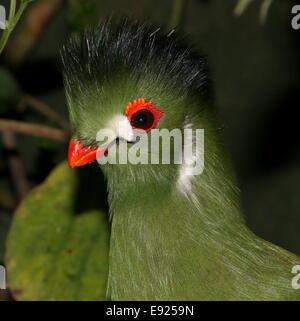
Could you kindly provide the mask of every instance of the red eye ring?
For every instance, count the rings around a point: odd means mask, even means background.
[[[157,126],[160,119],[163,115],[163,112],[156,107],[151,101],[146,101],[143,97],[128,103],[126,107],[125,112],[133,128],[137,130],[142,130],[148,132]]]

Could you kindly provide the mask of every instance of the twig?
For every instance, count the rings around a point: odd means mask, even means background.
[[[0,39],[0,54],[1,54],[6,44],[9,37],[15,26],[19,20],[23,12],[31,0],[26,1],[22,1],[17,11],[17,13],[15,13],[16,7],[16,0],[11,0],[10,5],[10,6],[9,18],[6,24],[6,29],[4,30]]]
[[[20,27],[7,45],[5,51],[5,61],[10,65],[16,65],[21,63],[43,34],[44,30],[52,16],[53,16],[63,3],[63,0],[42,0],[38,1],[35,1],[31,7],[27,10],[21,23]]]
[[[19,121],[4,119],[0,119],[0,130],[3,131],[13,131],[17,132],[31,135],[41,137],[57,140],[64,142],[68,141],[68,134],[64,131],[60,129],[53,128],[46,126],[29,123]]]
[[[26,176],[25,171],[22,160],[16,152],[16,146],[15,133],[8,131],[4,131],[2,137],[3,144],[9,153],[7,158],[10,171],[11,175],[17,194],[19,201],[23,199],[30,190],[29,184]]]
[[[21,106],[25,105],[31,107],[42,114],[46,116],[50,119],[56,122],[67,132],[69,132],[70,127],[68,121],[60,114],[55,111],[50,107],[46,104],[38,99],[30,95],[24,95],[21,100],[20,104]]]

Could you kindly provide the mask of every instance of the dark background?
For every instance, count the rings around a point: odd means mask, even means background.
[[[262,0],[254,0],[240,17],[233,15],[237,0],[188,0],[184,1],[158,0],[132,0],[128,1],[88,0],[37,0],[30,4],[13,33],[0,59],[0,118],[11,119],[60,129],[67,135],[67,111],[59,62],[59,50],[68,36],[79,31],[87,24],[100,21],[113,11],[116,16],[128,15],[153,21],[167,30],[178,23],[194,44],[208,55],[210,64],[215,94],[215,106],[219,112],[220,125],[224,128],[225,139],[232,156],[238,176],[246,218],[249,226],[257,235],[300,255],[300,143],[299,136],[300,68],[300,32],[291,28],[291,8],[297,1],[274,0],[263,23],[259,16]],[[32,188],[41,183],[58,163],[66,158],[67,142],[3,130],[0,125],[0,264],[3,260],[4,240],[14,211],[20,201]],[[59,113],[59,117],[52,115],[49,109]],[[0,1],[7,5],[8,1]],[[37,111],[41,107],[43,112]]]

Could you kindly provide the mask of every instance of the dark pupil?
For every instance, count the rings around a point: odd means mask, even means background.
[[[132,116],[131,121],[132,126],[136,128],[139,128],[147,130],[148,129],[152,126],[154,121],[154,117],[152,112],[146,109],[144,109],[137,112]]]

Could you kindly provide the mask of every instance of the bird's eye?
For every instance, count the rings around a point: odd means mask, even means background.
[[[145,130],[147,130],[152,127],[154,120],[154,116],[152,112],[150,110],[146,109],[141,109],[143,110],[138,111],[132,115],[130,122],[134,129],[135,128],[139,128]]]
[[[138,98],[140,99],[135,100],[127,105],[125,112],[133,128],[139,130],[143,130],[147,132],[156,127],[159,121],[163,114],[163,112],[156,107],[151,101],[147,101],[142,98]]]

